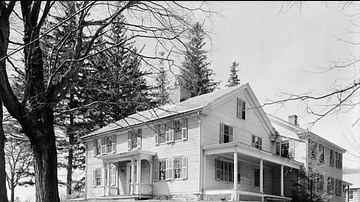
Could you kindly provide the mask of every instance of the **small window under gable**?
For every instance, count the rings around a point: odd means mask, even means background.
[[[239,98],[237,98],[237,117],[241,119],[245,120],[246,114],[246,102],[243,100]]]
[[[254,135],[252,135],[252,143],[251,145],[256,148],[262,150],[262,138]]]
[[[220,130],[219,139],[219,143],[224,143],[233,142],[233,127],[223,123],[220,123]]]

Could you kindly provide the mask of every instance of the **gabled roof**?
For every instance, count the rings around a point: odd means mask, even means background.
[[[345,153],[346,151],[345,149],[321,136],[314,133],[298,126],[296,126],[280,118],[270,114],[266,114],[270,119],[271,122],[274,126],[277,131],[279,131],[280,135],[295,139],[299,139],[300,134],[301,135],[308,134],[319,139],[324,142],[341,151]]]
[[[360,188],[360,173],[356,173],[354,174],[343,174],[343,181],[350,182],[352,185],[351,184],[350,188]]]
[[[220,90],[215,91],[207,94],[205,94],[195,97],[190,98],[182,102],[173,104],[169,104],[156,108],[144,111],[138,112],[114,123],[112,123],[89,134],[82,137],[85,138],[107,132],[121,129],[155,120],[168,117],[175,115],[180,114],[191,112],[198,110],[200,110],[206,106],[210,104],[224,96],[236,90],[239,90],[245,88],[250,88],[249,84],[246,84],[238,86],[230,87]]]

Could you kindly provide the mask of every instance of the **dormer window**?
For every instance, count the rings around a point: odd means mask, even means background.
[[[245,120],[246,110],[246,105],[245,101],[239,98],[237,98],[237,117],[241,119]]]

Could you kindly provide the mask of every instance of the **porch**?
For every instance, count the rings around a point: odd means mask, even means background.
[[[97,157],[98,158],[103,160],[104,179],[103,196],[98,200],[104,199],[108,200],[123,199],[148,199],[152,197],[153,190],[152,189],[152,175],[153,163],[152,159],[155,153],[147,151],[140,150],[136,150],[120,153],[109,154]]]
[[[297,173],[302,163],[293,160],[278,156],[269,152],[258,149],[240,142],[232,142],[228,143],[203,146],[203,162],[204,162],[202,182],[204,200],[210,200],[256,201],[291,201],[291,194],[288,189],[296,179]],[[223,176],[224,174],[229,177]]]

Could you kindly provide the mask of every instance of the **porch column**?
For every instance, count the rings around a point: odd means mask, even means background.
[[[234,162],[233,160],[234,166],[234,177],[233,175],[234,186],[232,194],[232,201],[238,201],[238,196],[237,192],[238,186],[238,177],[237,179],[238,171],[238,155],[236,151],[234,153]]]
[[[237,152],[234,152],[234,189],[237,190],[238,188],[238,176],[237,178],[238,174],[238,156]]]
[[[280,179],[281,187],[280,185],[281,191],[281,196],[284,196],[284,169],[282,164],[281,166],[281,174],[280,172],[281,177]]]
[[[110,177],[111,179],[110,173],[111,167],[111,163],[107,163],[107,172],[106,170],[107,174],[107,194],[109,197],[110,193]]]
[[[139,157],[137,161],[137,194],[140,194],[141,192],[141,158]]]
[[[131,182],[130,189],[130,194],[134,194],[134,183],[135,175],[134,173],[135,169],[134,160],[136,159],[132,159],[131,162],[131,175],[130,173],[131,177],[131,181],[130,184]]]
[[[264,183],[263,176],[263,159],[260,159],[260,193],[263,193],[263,181]]]
[[[202,182],[202,190],[204,194],[204,190],[206,189],[206,163],[207,165],[206,161],[206,157],[207,159],[206,155],[203,155],[203,174],[202,179],[203,177]]]
[[[149,172],[150,178],[150,184],[152,184],[153,180],[153,175],[152,177],[153,173],[153,161],[151,160],[149,160],[150,168],[150,174]]]

